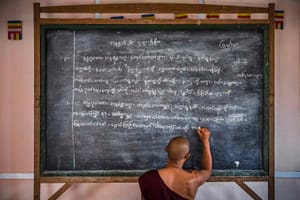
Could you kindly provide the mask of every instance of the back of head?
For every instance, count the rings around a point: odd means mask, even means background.
[[[177,136],[177,137],[172,138],[169,142],[166,148],[166,150],[168,154],[168,158],[173,161],[178,161],[184,159],[189,152],[189,143],[187,139],[185,137],[181,136]]]

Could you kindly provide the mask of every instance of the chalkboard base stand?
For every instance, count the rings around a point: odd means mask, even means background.
[[[251,197],[255,200],[264,200],[254,191],[242,180],[236,180],[235,183],[241,188]],[[69,182],[67,183],[66,183],[53,194],[49,199],[50,200],[55,200],[57,199],[72,186],[73,183]]]
[[[269,177],[270,176],[262,176],[258,177],[252,176],[243,177],[239,176],[234,177],[232,176],[213,176],[209,178],[208,182],[233,182],[235,183],[242,189],[252,198],[255,200],[260,200],[264,199],[262,198],[245,183],[248,182],[266,182],[268,185],[268,198],[266,199],[273,200],[274,200],[274,179]]]
[[[75,183],[103,183],[112,182],[116,183],[118,182],[125,183],[123,182],[130,183],[137,183],[137,178],[139,178],[135,176],[133,177],[119,177],[115,176],[117,177],[41,177],[41,183],[46,183],[50,184],[57,183],[64,183],[64,185],[55,192],[49,199],[49,200],[53,200],[57,199],[65,192]],[[208,181],[211,182],[232,182],[236,183],[239,187],[245,191],[249,196],[255,200],[264,200],[260,196],[247,185],[246,182],[268,182],[269,192],[269,198],[267,199],[275,199],[271,197],[273,193],[272,191],[273,185],[274,184],[271,179],[271,182],[268,177],[256,177],[258,178],[250,177],[229,177],[211,176]]]
[[[249,186],[245,184],[246,183],[240,180],[236,180],[238,181],[235,181],[237,185],[241,187],[245,192],[255,200],[262,200],[262,198],[257,195]]]
[[[72,186],[72,183],[65,183],[62,187],[55,192],[49,199],[50,200],[54,200],[58,198],[66,191]]]

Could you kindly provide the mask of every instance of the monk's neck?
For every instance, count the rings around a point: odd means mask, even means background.
[[[168,161],[167,166],[166,164],[166,168],[173,168],[182,169],[183,163],[181,162],[174,162]]]

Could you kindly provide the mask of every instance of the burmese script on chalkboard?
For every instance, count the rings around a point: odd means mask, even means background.
[[[262,143],[264,87],[264,47],[262,31],[255,29],[238,29],[210,29],[174,30],[154,29],[138,30],[130,29],[52,30],[48,30],[46,36],[46,83],[46,117],[45,121],[46,145],[46,170],[52,171],[67,170],[144,170],[162,167],[165,165],[166,155],[164,147],[170,138],[179,135],[187,136],[191,144],[192,157],[186,164],[186,169],[200,169],[201,147],[195,131],[198,126],[209,127],[212,133],[211,143],[215,170],[259,170],[262,166]]]

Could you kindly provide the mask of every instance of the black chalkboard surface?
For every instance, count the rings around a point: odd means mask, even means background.
[[[200,25],[73,25],[43,25],[41,31],[41,135],[42,157],[41,170],[43,175],[83,175],[87,174],[120,176],[139,175],[145,170],[164,167],[166,159],[165,146],[169,139],[178,135],[187,136],[191,145],[191,159],[185,164],[185,169],[199,169],[201,158],[201,144],[194,131],[198,126],[209,127],[212,133],[211,141],[214,175],[254,175],[258,176],[265,175],[267,169],[268,119],[268,31],[266,25]]]

